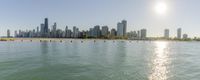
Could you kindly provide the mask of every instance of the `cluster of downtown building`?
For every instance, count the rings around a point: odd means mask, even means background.
[[[57,29],[57,25],[55,22],[49,29],[48,18],[45,18],[44,21],[45,22],[41,24],[40,27],[35,28],[37,29],[29,30],[24,30],[26,31],[21,30],[15,31],[14,36],[17,38],[95,38],[112,39],[117,39],[115,38],[121,39],[125,39],[134,37],[134,39],[146,39],[147,31],[146,29],[142,29],[137,31],[137,33],[127,32],[127,22],[126,20],[122,20],[122,21],[117,23],[117,29],[113,28],[110,31],[108,26],[101,26],[97,25],[92,28],[89,28],[89,30],[84,30],[80,31],[75,25],[72,29],[72,30],[67,26],[66,25],[65,30]],[[10,34],[10,30],[7,30],[7,37],[11,37]]]
[[[14,37],[19,38],[94,38],[111,39],[129,39],[138,40],[155,39],[161,39],[159,38],[147,38],[147,31],[146,29],[142,29],[140,30],[127,32],[127,22],[126,20],[122,20],[122,21],[117,23],[117,29],[113,28],[110,31],[108,26],[101,26],[97,25],[92,28],[89,28],[89,30],[84,30],[80,31],[75,25],[72,29],[71,31],[67,25],[64,30],[58,29],[57,30],[57,25],[55,22],[51,27],[51,28],[49,27],[48,18],[45,18],[44,21],[44,23],[40,24],[40,27],[38,27],[35,29],[31,30],[27,30],[23,31],[24,30],[19,30],[14,32]],[[160,38],[163,39],[189,39],[187,34],[183,34],[182,36],[182,30],[183,29],[179,28],[177,30],[177,36],[174,38],[170,38],[170,30],[165,28],[163,37]],[[11,37],[10,35],[10,31],[8,28],[7,33],[7,37]]]
[[[183,29],[179,28],[177,30],[177,36],[173,39],[180,39],[178,40],[183,39],[189,39],[188,36],[188,34],[183,34],[182,36],[182,30]],[[169,34],[170,34],[170,30],[169,29],[165,29],[164,32],[164,37],[162,38],[166,39],[170,39]]]

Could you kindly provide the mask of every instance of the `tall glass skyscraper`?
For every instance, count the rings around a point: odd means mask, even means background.
[[[43,36],[48,37],[48,29],[49,31],[48,26],[48,18],[45,18],[44,27],[44,31],[45,35]]]
[[[179,28],[177,30],[177,38],[180,39],[181,39],[182,34],[182,30],[183,29]]]
[[[127,22],[126,20],[123,20],[117,24],[117,36],[126,36]]]
[[[126,20],[122,20],[122,23],[124,27],[123,32],[123,36],[126,36],[127,25],[127,21]]]
[[[164,38],[167,38],[165,39],[169,38],[169,29],[165,29],[164,32]]]

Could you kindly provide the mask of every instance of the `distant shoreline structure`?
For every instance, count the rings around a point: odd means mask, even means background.
[[[85,30],[80,30],[78,27],[74,26],[71,30],[67,25],[64,30],[62,29],[57,28],[57,24],[55,21],[53,25],[49,25],[48,18],[46,18],[45,17],[44,22],[41,23],[39,27],[38,25],[37,28],[32,29],[28,30],[30,29],[21,30],[23,29],[15,30],[14,32],[14,36],[11,36],[11,32],[9,28],[7,31],[7,36],[3,36],[6,38],[48,38],[52,39],[57,38],[61,39],[65,38],[82,39],[108,39],[108,40],[112,39],[116,39],[133,40],[169,40],[184,41],[188,41],[195,40],[200,41],[200,38],[194,37],[195,38],[190,38],[187,33],[183,34],[182,33],[182,29],[180,28],[177,29],[177,36],[174,38],[170,37],[170,31],[169,29],[165,29],[164,32],[164,36],[162,37],[148,37],[147,34],[147,29],[143,28],[138,30],[132,30],[128,32],[127,29],[128,26],[126,25],[128,24],[126,20],[121,20],[121,21],[117,23],[116,28],[113,28],[109,29],[109,26],[105,25],[96,25]]]
[[[115,41],[119,40],[130,41],[200,41],[200,39],[187,39],[189,40],[181,39],[167,39],[155,38],[141,39],[140,40],[134,39],[109,39],[95,38],[86,38],[88,39],[84,38],[86,39],[82,38],[0,38],[0,41],[50,41],[48,42],[54,41],[58,41],[71,40],[71,41],[76,40],[95,40],[93,41],[100,40],[105,40],[103,41],[107,40],[111,40]]]

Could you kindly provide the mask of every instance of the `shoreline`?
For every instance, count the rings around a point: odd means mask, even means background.
[[[0,38],[0,42],[5,41],[51,41],[49,42],[54,41],[58,41],[71,40],[71,41],[74,40],[92,40],[96,41],[97,40],[101,40],[106,41],[104,40],[110,41],[108,40],[113,41],[168,41],[183,42],[200,42],[196,40],[170,40],[156,39],[157,40],[153,39],[139,40],[124,39],[101,39],[97,38],[99,39],[92,38],[90,39],[86,38],[88,39],[76,38]]]

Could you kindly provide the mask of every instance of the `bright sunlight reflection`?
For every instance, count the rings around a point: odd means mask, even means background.
[[[167,70],[167,66],[169,62],[168,57],[168,53],[167,49],[168,45],[168,42],[155,42],[155,46],[156,46],[154,55],[152,61],[152,69],[150,77],[149,75],[149,80],[167,80],[167,75],[168,71]]]

